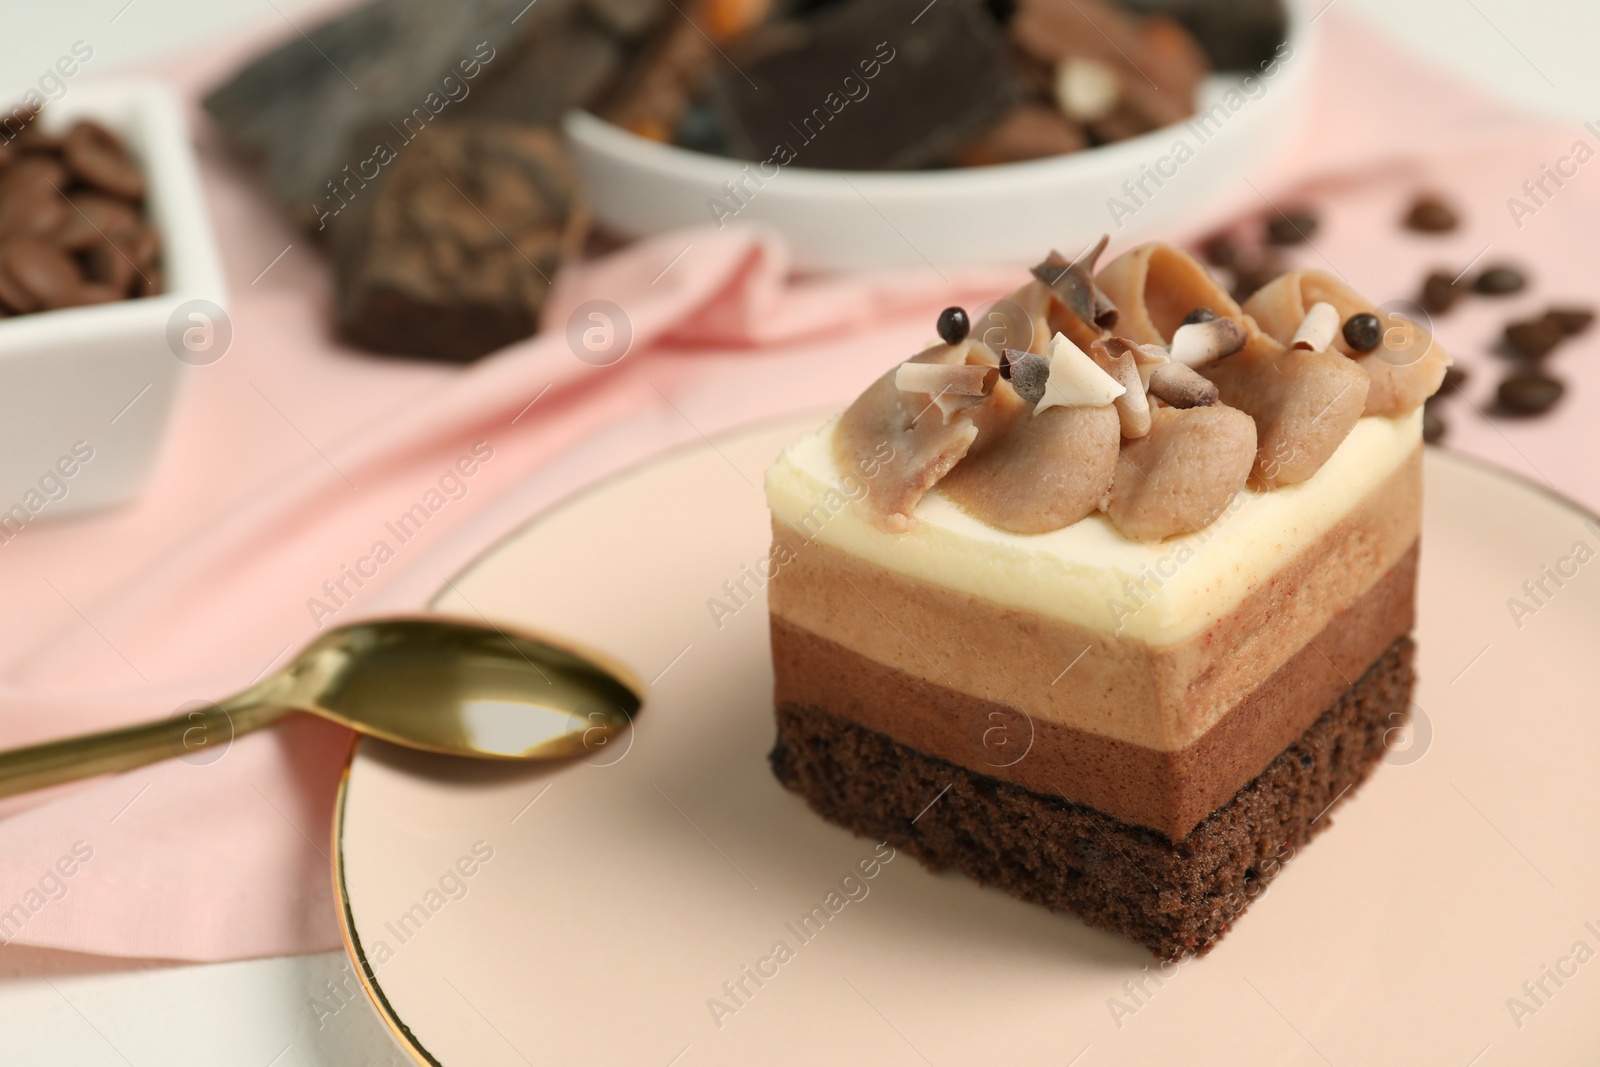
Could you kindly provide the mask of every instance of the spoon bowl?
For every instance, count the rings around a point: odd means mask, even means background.
[[[629,726],[643,701],[628,671],[593,654],[490,624],[439,617],[369,619],[334,629],[315,640],[279,671],[234,696],[181,717],[0,752],[0,797],[96,775],[123,771],[172,756],[195,755],[296,712],[314,714],[364,734],[410,748],[456,756],[505,760],[556,760],[594,751]]]

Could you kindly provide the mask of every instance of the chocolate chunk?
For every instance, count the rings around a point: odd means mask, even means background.
[[[1527,370],[1510,375],[1501,382],[1497,390],[1498,407],[1501,413],[1521,416],[1542,414],[1555,405],[1564,393],[1564,386],[1560,381],[1537,370]]]
[[[1052,108],[1037,104],[1023,104],[1008,111],[1002,118],[955,151],[951,161],[958,166],[988,166],[1029,160],[1073,153],[1089,147],[1090,142],[1082,126]]]
[[[1574,336],[1585,332],[1593,322],[1595,314],[1591,309],[1572,307],[1561,308],[1553,307],[1546,312],[1544,318],[1553,323],[1567,336]]]
[[[1526,277],[1519,269],[1506,265],[1496,265],[1487,268],[1475,278],[1471,286],[1475,292],[1487,295],[1508,295],[1519,291],[1526,286]]]
[[[1421,194],[1413,201],[1404,219],[1404,226],[1414,231],[1428,233],[1440,233],[1454,230],[1459,224],[1458,216],[1450,205],[1434,194]]]
[[[938,335],[948,344],[955,345],[966,339],[970,329],[970,322],[966,311],[957,305],[945,309],[938,318],[936,326]]]
[[[730,150],[739,158],[793,160],[802,167],[858,170],[916,168],[946,159],[1010,108],[1020,93],[999,28],[979,7],[965,2],[926,4],[925,0],[841,0],[809,20],[783,20],[752,32],[713,75],[712,100],[723,120]]]
[[[321,212],[337,209],[352,189],[369,195],[372,175],[393,165],[376,161],[386,153],[408,154],[436,126],[470,118],[500,118],[551,124],[570,108],[594,105],[620,72],[630,41],[619,35],[617,21],[645,29],[667,15],[678,19],[667,0],[654,0],[654,12],[624,12],[618,4],[587,0],[468,0],[443,6],[432,0],[372,0],[283,39],[285,43],[252,61],[203,100],[221,133],[256,163],[272,190],[298,223],[316,229]]]
[[[1271,243],[1282,246],[1289,246],[1303,243],[1313,236],[1319,223],[1319,218],[1308,210],[1297,210],[1276,215],[1267,221],[1265,228],[1267,238]]]
[[[458,123],[432,131],[393,162],[393,173],[372,195],[353,201],[367,213],[333,230],[341,333],[354,342],[379,351],[456,361],[468,361],[532,333],[556,268],[580,245],[584,218],[574,173],[554,134],[520,124],[485,120]]]
[[[1457,366],[1453,365],[1446,369],[1437,395],[1445,395],[1459,388],[1468,378],[1467,372]]]
[[[1424,280],[1418,301],[1424,310],[1432,314],[1444,313],[1452,307],[1461,294],[1462,288],[1456,281],[1456,275],[1436,271],[1428,274]]]
[[[1369,313],[1359,313],[1348,317],[1343,326],[1343,336],[1347,344],[1356,351],[1369,352],[1376,349],[1382,338],[1381,324],[1376,315]]]
[[[1509,323],[1504,330],[1504,343],[1512,353],[1525,359],[1540,360],[1556,347],[1567,335],[1558,322],[1545,318]]]
[[[1447,431],[1447,425],[1439,410],[1439,405],[1431,398],[1424,403],[1422,436],[1424,441],[1430,444],[1437,443],[1443,439]]]
[[[1200,306],[1193,309],[1185,316],[1180,325],[1191,325],[1204,323],[1216,319],[1216,313],[1209,307]]]
[[[145,179],[139,168],[128,155],[119,139],[107,129],[95,122],[79,121],[67,132],[62,141],[62,156],[71,173],[84,183],[120,198],[131,201],[141,201],[145,194]]]

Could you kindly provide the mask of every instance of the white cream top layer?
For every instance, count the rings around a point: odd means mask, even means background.
[[[793,443],[765,475],[766,495],[775,518],[805,536],[893,572],[1071,624],[1161,646],[1185,640],[1236,608],[1249,592],[1327,531],[1400,466],[1421,442],[1421,408],[1397,418],[1363,417],[1325,465],[1307,482],[1266,492],[1244,490],[1214,523],[1193,534],[1152,544],[1127,540],[1099,513],[1063,529],[1041,534],[1016,534],[991,527],[971,517],[934,488],[917,507],[915,527],[902,534],[887,533],[863,519],[849,503],[872,484],[866,475],[842,472],[835,463],[832,442],[837,417]]]

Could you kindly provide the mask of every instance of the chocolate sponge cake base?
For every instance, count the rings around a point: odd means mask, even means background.
[[[1384,734],[1406,722],[1414,678],[1414,646],[1408,636],[1396,640],[1341,697],[1259,774],[1179,842],[1148,828],[1133,826],[1058,796],[1042,794],[938,759],[819,708],[780,704],[777,709],[777,741],[770,758],[776,777],[825,818],[864,836],[885,841],[916,856],[931,869],[953,868],[1022,899],[1077,914],[1087,924],[1124,934],[1166,960],[1209,951],[1293,853],[1330,824],[1328,809],[1364,780],[1385,752]]]

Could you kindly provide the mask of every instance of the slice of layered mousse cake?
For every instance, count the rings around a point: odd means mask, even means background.
[[[1019,896],[1129,936],[1165,959],[1209,951],[1294,851],[1332,822],[1328,812],[1370,773],[1410,710],[1421,485],[1421,402],[1437,388],[1449,360],[1427,334],[1318,272],[1287,273],[1240,307],[1188,253],[1166,245],[1141,246],[1094,272],[1104,243],[1074,262],[1054,254],[975,327],[955,308],[939,317],[940,341],[884,374],[843,413],[793,443],[766,476],[777,570],[769,585],[777,726],[773,771],[824,818]]]

